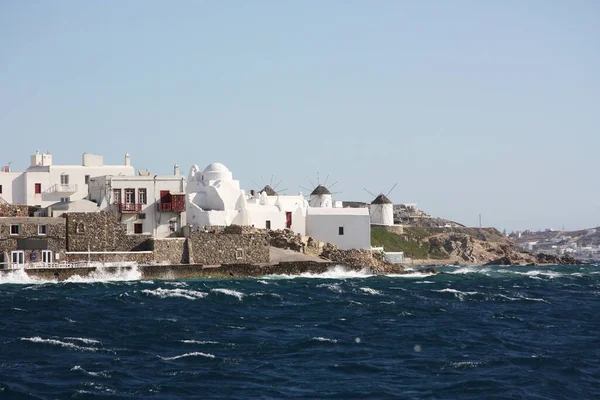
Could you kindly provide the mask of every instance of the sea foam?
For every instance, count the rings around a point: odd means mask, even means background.
[[[178,288],[176,289],[168,289],[159,288],[155,289],[145,289],[140,292],[150,295],[155,296],[162,298],[175,297],[179,297],[184,298],[190,300],[194,300],[203,298],[207,296],[207,293],[193,290],[183,289]]]

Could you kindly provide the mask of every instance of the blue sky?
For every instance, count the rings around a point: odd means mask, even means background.
[[[83,152],[105,155],[105,163],[122,163],[124,153],[131,153],[133,166],[156,173],[171,173],[174,162],[186,173],[194,163],[202,168],[214,160],[225,163],[245,188],[282,179],[281,187],[293,194],[328,174],[339,199],[372,201],[363,188],[379,193],[399,184],[390,196],[394,202],[417,202],[428,213],[476,226],[481,212],[484,225],[501,229],[582,228],[600,225],[600,195],[597,154],[600,147],[600,3],[596,1],[411,2],[407,1],[125,1],[15,1],[0,1],[0,165],[12,161],[13,171],[26,169],[31,152],[50,150],[57,164],[79,163]]]

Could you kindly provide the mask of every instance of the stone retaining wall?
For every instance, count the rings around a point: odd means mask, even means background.
[[[186,264],[190,263],[187,239],[183,238],[167,238],[165,239],[156,239],[152,240],[151,245],[154,255],[154,261],[159,262],[164,262],[172,264]]]
[[[148,264],[154,262],[154,254],[151,252],[129,252],[125,253],[121,253],[113,254],[109,253],[97,254],[89,254],[84,253],[76,254],[66,254],[66,258],[68,262],[87,262],[88,260],[92,262],[112,263],[127,262],[135,262],[139,264]]]
[[[66,214],[67,224],[66,228],[67,242],[67,251],[88,251],[88,245],[90,251],[145,251],[150,250],[150,243],[151,235],[139,234],[128,234],[126,225],[120,221],[120,215],[115,212],[99,212],[95,213],[70,213]]]
[[[239,234],[217,233],[210,233],[195,231],[189,233],[188,243],[190,256],[189,257],[194,263],[206,265],[237,264],[245,263],[260,264],[269,262],[269,245],[268,236],[264,233]]]

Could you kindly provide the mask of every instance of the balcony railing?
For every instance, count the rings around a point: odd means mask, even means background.
[[[137,213],[141,212],[142,208],[142,204],[140,203],[117,203],[119,210],[119,212],[124,213]]]
[[[71,195],[77,192],[78,188],[77,184],[55,184],[42,193],[45,195],[51,195],[55,194],[60,195]]]
[[[157,203],[157,205],[158,211],[163,212],[184,212],[185,210],[185,203]]]

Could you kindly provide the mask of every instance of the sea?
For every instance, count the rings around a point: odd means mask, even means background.
[[[443,273],[376,276],[335,266],[325,274],[234,279],[141,280],[137,268],[112,275],[101,271],[89,278],[74,277],[63,282],[33,280],[19,270],[0,277],[0,399],[464,399],[600,399],[600,264],[573,266],[497,267],[435,267]]]

